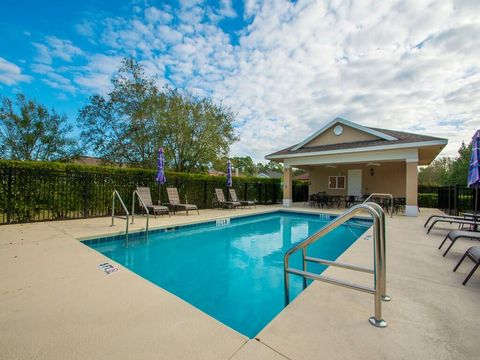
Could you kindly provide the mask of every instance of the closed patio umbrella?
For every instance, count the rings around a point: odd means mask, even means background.
[[[164,155],[163,148],[159,148],[157,160],[157,170],[156,181],[159,185],[158,186],[159,201],[161,204],[161,190],[160,186],[166,183],[166,179],[164,170],[164,166],[165,160]]]
[[[227,175],[226,173],[227,179],[227,202],[229,199],[229,193],[228,189],[232,187],[232,169],[231,162],[229,159],[227,162]]]
[[[161,185],[165,184],[166,180],[165,174],[164,171],[164,164],[165,160],[163,150],[163,148],[159,148],[158,156],[157,161],[157,170],[156,181]]]
[[[478,189],[480,186],[480,169],[479,165],[480,153],[480,130],[477,130],[473,137],[472,142],[472,149],[471,158],[469,166],[468,179],[468,186],[475,189],[475,196],[474,215],[476,220],[478,205]]]
[[[232,169],[231,162],[229,159],[227,162],[227,175],[226,173],[227,179],[227,186],[228,188],[232,187]]]

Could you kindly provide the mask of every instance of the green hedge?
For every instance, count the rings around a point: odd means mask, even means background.
[[[420,207],[431,208],[437,208],[438,206],[438,194],[436,193],[419,193],[418,196],[418,202]]]
[[[111,211],[112,190],[117,189],[130,210],[132,191],[138,186],[150,186],[153,201],[167,202],[166,187],[171,186],[177,187],[182,201],[188,200],[189,203],[197,204],[201,208],[211,208],[215,188],[225,188],[226,177],[192,173],[166,172],[167,184],[160,187],[155,181],[156,170],[150,169],[124,168],[108,166],[90,166],[67,163],[10,161],[0,160],[0,223],[23,222],[45,220],[68,219],[109,215]],[[268,204],[281,202],[282,197],[281,180],[249,177],[234,177],[233,185],[240,199],[254,200],[259,203]]]

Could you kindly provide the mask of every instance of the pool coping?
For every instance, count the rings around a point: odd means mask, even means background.
[[[79,246],[78,235],[104,233],[108,228],[109,218],[8,225],[0,227],[0,258],[3,264],[0,285],[2,305],[0,328],[0,349],[6,358],[79,359],[107,356],[121,360],[130,358],[133,350],[139,359],[163,358],[240,360],[253,359],[283,360],[315,359],[320,354],[332,358],[370,358],[374,359],[433,358],[477,359],[478,353],[478,333],[480,329],[480,318],[470,315],[477,313],[480,278],[477,272],[466,287],[461,282],[471,268],[471,264],[462,265],[454,274],[452,269],[471,242],[459,239],[445,259],[437,249],[450,226],[446,225],[426,236],[422,224],[430,214],[441,212],[422,208],[419,218],[396,216],[387,220],[387,283],[392,302],[385,306],[385,319],[390,323],[386,329],[380,330],[369,325],[367,320],[372,310],[372,298],[368,295],[323,283],[314,283],[265,327],[255,340],[250,340],[196,308],[128,270],[106,276],[96,268],[106,257],[86,246]],[[371,256],[371,241],[356,241],[338,260],[368,263]],[[205,211],[204,218],[216,218],[219,212]],[[266,213],[279,210],[274,208],[256,210]],[[342,269],[330,269],[334,275]],[[225,213],[222,218],[237,214]],[[191,219],[178,217],[180,222]]]
[[[325,215],[329,216],[329,222],[340,214],[315,211],[313,213],[311,209],[294,209],[276,208],[248,214],[241,214],[234,216],[229,216],[208,220],[204,220],[176,225],[166,225],[149,228],[148,232],[154,234],[163,232],[162,230],[166,231],[173,230],[191,229],[205,225],[214,224],[219,220],[252,218],[258,216],[279,213],[285,213],[307,215],[317,218],[321,215]],[[186,303],[193,308],[220,323],[231,330],[236,332],[242,336],[246,337],[250,340],[254,340],[275,318],[285,310],[286,306],[281,310],[263,327],[259,331],[255,336],[251,338],[217,319],[213,316],[194,305],[167,289],[146,278],[129,268],[125,265],[110,258],[94,247],[89,246],[95,244],[120,240],[123,240],[125,234],[115,234],[117,235],[108,234],[108,236],[96,236],[81,239],[77,238],[81,243],[99,254],[109,261],[111,261],[137,276],[138,278],[162,289],[168,292],[177,298]],[[358,236],[337,258],[341,257],[362,238],[372,229],[373,222],[370,224]],[[348,221],[358,219],[371,221],[370,215],[361,215],[353,217]],[[139,229],[133,233],[140,235],[146,231]],[[301,291],[297,296],[303,295],[304,291]],[[331,266],[327,266],[327,270]],[[93,242],[98,240],[98,243]]]
[[[219,217],[209,220],[204,219],[200,220],[183,223],[176,225],[161,225],[149,227],[149,233],[158,230],[174,230],[191,227],[197,225],[205,225],[211,223],[215,223],[217,220],[245,218],[272,213],[280,212],[304,214],[317,215],[325,214],[330,216],[330,222],[333,216],[338,216],[340,213],[312,211],[317,209],[307,209],[293,208],[289,209],[281,208],[273,208],[275,209],[261,210],[255,213],[241,214],[231,214]],[[114,237],[118,239],[125,235],[125,231],[120,231],[118,232],[103,233],[99,234],[86,236],[82,236],[74,237],[82,243],[88,242],[87,241],[101,238]],[[129,236],[146,232],[144,228],[129,230]],[[370,215],[359,214],[351,219],[370,219]]]

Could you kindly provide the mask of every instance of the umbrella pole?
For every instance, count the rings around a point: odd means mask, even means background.
[[[477,221],[477,214],[478,206],[477,208],[478,204],[478,185],[475,189],[475,203],[474,218],[476,224]]]

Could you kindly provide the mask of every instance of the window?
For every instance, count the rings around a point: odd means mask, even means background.
[[[344,176],[329,176],[328,189],[345,189],[346,177]]]

